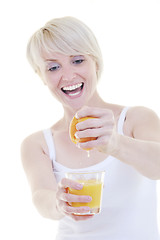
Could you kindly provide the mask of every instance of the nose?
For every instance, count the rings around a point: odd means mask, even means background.
[[[62,76],[62,80],[65,81],[73,81],[76,77],[76,75],[74,71],[71,66],[66,66],[68,67],[63,68]]]
[[[75,79],[77,77],[74,75],[71,77],[62,77],[62,80],[65,81],[71,81]]]

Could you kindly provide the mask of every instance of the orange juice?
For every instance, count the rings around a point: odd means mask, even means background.
[[[85,206],[90,207],[90,210],[84,213],[73,213],[76,215],[87,215],[99,213],[101,210],[101,203],[103,188],[105,173],[105,171],[101,170],[102,171],[93,172],[95,171],[81,172],[69,172],[65,173],[66,178],[71,180],[82,184],[83,186],[84,187],[80,190],[76,190],[71,188],[68,188],[68,192],[71,194],[78,195],[82,195],[91,196],[92,200],[89,202],[76,202],[68,203],[74,207],[80,207]]]
[[[101,196],[103,184],[102,182],[95,179],[91,179],[87,180],[79,180],[77,181],[83,185],[83,188],[81,190],[77,190],[69,188],[69,193],[77,195],[88,195],[92,197],[92,199],[91,201],[87,203],[77,202],[73,202],[72,205],[74,207],[88,206],[93,209],[97,209],[98,210],[94,213],[98,213],[100,208],[101,202]]]

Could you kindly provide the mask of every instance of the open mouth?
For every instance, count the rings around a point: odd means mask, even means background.
[[[82,90],[84,85],[84,83],[80,83],[66,87],[61,88],[62,91],[66,94],[70,96],[75,96],[79,94]]]

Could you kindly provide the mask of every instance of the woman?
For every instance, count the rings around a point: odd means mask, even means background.
[[[34,34],[29,41],[27,50],[28,58],[35,71],[53,94],[62,104],[64,111],[64,117],[47,130],[37,132],[26,138],[22,144],[22,162],[32,191],[33,201],[40,214],[47,218],[59,220],[60,224],[57,239],[65,240],[70,239],[84,239],[135,240],[159,240],[156,212],[156,180],[160,178],[160,122],[158,117],[152,110],[142,107],[126,107],[104,102],[97,92],[97,84],[102,72],[102,57],[97,41],[90,29],[80,21],[71,17],[65,17],[52,20]],[[85,171],[92,170],[96,171],[101,170],[106,170],[102,209],[101,214],[91,215],[83,215],[84,212],[89,211],[89,207],[72,207],[68,202],[91,202],[90,196],[78,196],[67,193],[67,187],[81,189],[82,185],[64,178],[58,183],[56,172],[60,173],[81,170]],[[78,118],[89,116],[95,117],[95,119],[89,119],[76,125],[77,131],[75,135],[77,139],[87,137],[94,137],[98,139],[75,145],[69,138],[69,125],[74,115]],[[91,148],[89,159],[86,153],[86,148]],[[73,213],[79,213],[78,217]]]

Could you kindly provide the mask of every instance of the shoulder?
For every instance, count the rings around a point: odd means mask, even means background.
[[[35,146],[42,145],[40,144],[44,141],[42,140],[43,138],[43,132],[41,131],[33,133],[32,134],[28,136],[23,140],[21,144],[21,148],[25,148],[30,147],[34,145]]]
[[[142,135],[142,139],[147,137],[147,140],[150,136],[152,140],[152,135],[160,134],[160,121],[159,117],[152,109],[141,106],[135,106],[137,107],[132,107],[128,110],[126,119],[129,125],[132,130],[132,133],[133,137],[137,138],[141,138]]]
[[[159,118],[157,114],[151,109],[141,106],[135,106],[137,107],[132,107],[128,110],[127,115],[128,119],[132,122],[137,125],[137,124],[146,123],[149,121],[157,121],[155,122],[159,121]]]
[[[28,157],[31,155],[34,155],[36,153],[46,153],[46,155],[48,150],[47,148],[44,137],[43,132],[44,131],[39,131],[37,132],[36,132],[28,136],[22,141],[21,146],[21,153],[22,161],[23,161]]]

